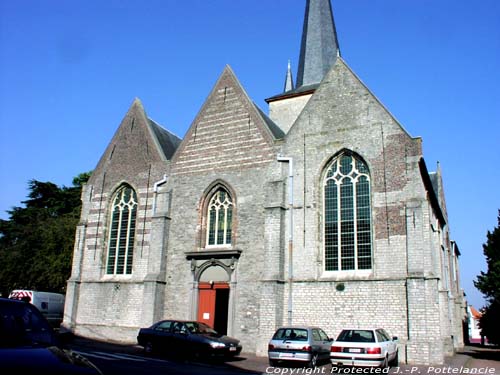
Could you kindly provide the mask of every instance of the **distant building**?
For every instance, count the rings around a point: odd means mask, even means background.
[[[138,329],[166,317],[201,320],[241,340],[245,351],[265,355],[268,341],[277,327],[288,323],[319,325],[335,337],[343,327],[381,326],[400,339],[400,361],[418,364],[443,363],[444,356],[463,346],[462,323],[465,307],[459,280],[458,247],[451,241],[441,171],[429,172],[423,158],[422,139],[412,137],[363,83],[341,57],[330,0],[307,0],[299,65],[295,84],[289,67],[283,92],[268,98],[269,117],[248,96],[230,67],[226,67],[182,140],[149,119],[139,99],[134,101],[83,190],[81,221],[77,229],[72,274],[68,284],[64,324],[82,336],[134,342]]]
[[[467,305],[468,329],[468,339],[469,343],[474,344],[484,344],[483,338],[481,335],[481,330],[479,327],[479,322],[482,314],[478,311],[471,305]]]

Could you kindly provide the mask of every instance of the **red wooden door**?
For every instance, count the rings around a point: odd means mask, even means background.
[[[229,284],[224,282],[218,282],[212,283],[204,282],[200,282],[199,285],[198,313],[198,321],[205,323],[211,327],[215,328],[216,299],[217,294],[217,290],[222,289],[229,289]],[[227,312],[225,318],[227,320]],[[227,305],[225,306],[226,310],[227,310]]]
[[[199,283],[199,289],[198,312],[198,321],[205,323],[211,327],[214,327],[215,309],[216,291],[210,283]]]

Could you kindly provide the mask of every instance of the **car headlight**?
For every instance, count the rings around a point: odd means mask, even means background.
[[[226,345],[224,343],[218,342],[211,342],[210,345],[212,348],[217,349],[224,348]]]

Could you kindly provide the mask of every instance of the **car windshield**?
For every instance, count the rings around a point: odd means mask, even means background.
[[[343,330],[338,337],[336,341],[347,342],[364,342],[371,343],[376,342],[375,337],[373,331],[369,330]]]
[[[282,328],[277,330],[277,331],[273,337],[274,340],[286,340],[303,341],[307,341],[308,337],[308,332],[306,329],[292,328]]]
[[[53,331],[49,324],[37,309],[28,303],[6,300],[0,301],[0,347],[44,346],[50,346],[56,344],[56,339]]]
[[[207,325],[203,323],[193,322],[187,322],[185,324],[190,332],[191,333],[200,334],[204,334],[219,335],[218,333]]]

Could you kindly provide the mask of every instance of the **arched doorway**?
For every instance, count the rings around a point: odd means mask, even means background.
[[[198,305],[197,320],[203,322],[212,327],[219,333],[224,334],[228,334],[228,322],[229,300],[230,292],[229,275],[225,268],[220,265],[211,265],[201,272],[198,284]]]

